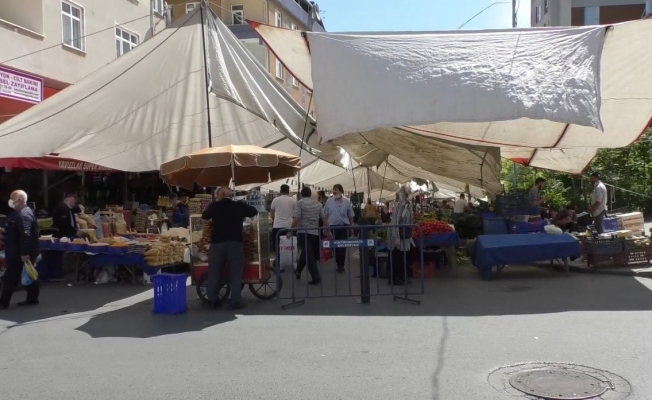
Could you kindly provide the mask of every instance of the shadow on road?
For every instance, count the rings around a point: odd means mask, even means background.
[[[28,323],[33,321],[95,310],[107,304],[115,302],[152,289],[144,286],[121,284],[96,285],[88,284],[73,284],[69,285],[64,282],[59,283],[50,283],[41,285],[40,305],[33,307],[24,308],[16,307],[14,303],[24,301],[25,291],[16,291],[12,298],[12,307],[6,310],[0,311],[0,319],[20,324]]]
[[[430,316],[461,317],[540,314],[574,311],[652,311],[652,291],[633,277],[626,277],[578,274],[567,277],[563,274],[529,267],[507,270],[499,280],[481,281],[471,269],[462,267],[456,275],[426,281],[425,295],[412,296],[421,300],[421,305],[414,305],[395,300],[390,296],[377,296],[371,304],[364,305],[356,304],[356,297],[315,299],[306,299],[306,303],[286,310],[280,308],[290,300],[259,300],[244,291],[247,307],[236,314],[227,310],[209,310],[197,298],[193,287],[188,287],[188,312],[177,316],[153,315],[151,300],[114,311],[99,314],[77,329],[94,337],[124,337],[143,338],[197,331],[237,319],[241,315],[316,316],[356,316],[419,317]],[[78,302],[94,296],[93,292],[79,294]],[[106,287],[106,291],[125,290],[115,287]]]

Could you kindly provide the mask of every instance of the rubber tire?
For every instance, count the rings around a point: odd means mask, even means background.
[[[262,300],[271,300],[277,296],[277,292],[276,290],[271,294],[264,295],[256,291],[255,287],[261,285],[262,283],[256,284],[249,284],[250,292],[256,297]],[[280,274],[276,274],[276,271],[274,267],[269,266],[265,269],[275,275],[278,283],[279,289],[283,290],[282,289],[283,282]]]
[[[208,272],[199,277],[195,285],[197,294],[198,296],[204,303],[209,304],[209,301],[207,295],[207,287],[206,289],[208,278]],[[218,293],[220,301],[224,301],[229,298],[230,292],[230,287],[227,282]]]

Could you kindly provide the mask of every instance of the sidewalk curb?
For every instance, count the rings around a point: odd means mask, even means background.
[[[590,269],[587,267],[569,266],[569,271],[574,273],[591,274],[603,275],[620,276],[636,277],[647,278],[652,279],[652,271],[646,271],[638,272],[626,267],[620,267],[623,269]],[[547,269],[551,267],[548,265],[544,265],[538,264],[537,267]],[[555,270],[563,271],[562,267],[555,264]]]

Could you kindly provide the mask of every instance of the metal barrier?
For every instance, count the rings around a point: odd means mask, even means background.
[[[282,289],[277,283],[277,298],[292,301],[282,306],[283,309],[304,303],[308,298],[360,297],[359,304],[369,304],[372,296],[393,296],[395,300],[401,300],[418,305],[421,301],[408,297],[412,295],[421,295],[425,293],[424,270],[423,236],[421,228],[417,225],[366,225],[364,226],[332,226],[328,229],[320,228],[309,229],[305,228],[283,229],[278,232],[275,239],[275,263],[276,273],[280,274],[282,261],[287,262],[287,256],[282,257],[280,245],[281,236],[297,237],[296,245],[301,254],[295,255],[296,250],[289,249],[291,265],[289,266],[292,274],[291,285],[285,284]],[[407,252],[397,250],[389,251],[387,244],[379,241],[379,233],[394,228],[401,228],[407,230],[417,229],[418,237],[412,239],[415,245]],[[412,255],[418,251],[419,270],[419,291],[414,291],[412,281]],[[353,269],[356,253],[359,260],[359,284],[354,284]],[[333,263],[322,260],[322,254],[333,256]],[[402,262],[403,269],[394,268],[394,263]],[[403,290],[397,292],[396,287],[402,283]],[[387,284],[380,283],[383,278],[388,278]],[[316,230],[320,235],[310,234]],[[331,231],[330,235],[326,236],[325,231]],[[305,280],[305,295],[302,289]],[[332,287],[324,287],[332,282]],[[314,266],[311,273],[310,264]],[[374,277],[375,285],[371,283]],[[299,266],[295,271],[294,266]]]

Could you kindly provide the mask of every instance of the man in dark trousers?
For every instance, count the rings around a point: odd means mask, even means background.
[[[298,246],[301,250],[301,254],[298,261],[296,271],[294,272],[297,279],[301,279],[301,274],[305,266],[307,266],[312,279],[309,284],[316,285],[321,282],[319,271],[317,267],[317,262],[319,258],[319,221],[324,219],[323,209],[322,204],[311,198],[312,194],[310,187],[304,187],[301,191],[302,199],[297,202],[293,214],[293,219],[292,228],[301,228],[298,232]],[[292,232],[288,232],[288,237],[292,237]]]
[[[77,230],[76,214],[81,211],[77,205],[76,196],[74,193],[64,194],[64,199],[54,210],[52,214],[53,227],[57,229],[54,237],[61,238],[66,237],[68,238],[81,237],[83,232]],[[63,268],[65,253],[58,251],[43,251],[43,259],[39,268],[39,273],[42,280],[47,281],[60,281],[64,279]]]
[[[27,194],[21,190],[16,190],[11,195],[8,204],[14,211],[7,221],[6,227],[3,231],[7,269],[3,279],[3,288],[0,297],[0,310],[9,308],[12,295],[21,280],[24,263],[28,261],[35,263],[38,256],[38,228],[36,218],[33,211],[27,205]],[[20,306],[35,305],[39,303],[39,283],[36,281],[26,287],[27,297],[25,301],[17,303]]]
[[[257,209],[241,202],[236,202],[231,199],[232,193],[230,189],[225,186],[217,190],[216,199],[202,214],[202,220],[212,221],[212,231],[208,264],[208,299],[214,308],[220,307],[219,290],[222,286],[224,267],[228,266],[229,283],[231,288],[230,309],[234,310],[244,307],[241,291],[242,274],[245,262],[243,238],[243,223],[246,218],[252,218],[258,214]]]

